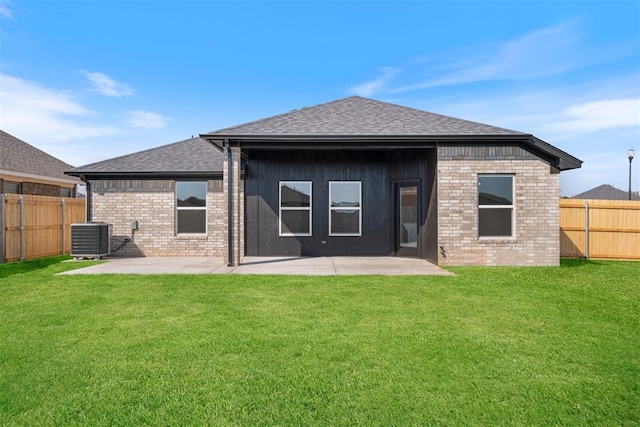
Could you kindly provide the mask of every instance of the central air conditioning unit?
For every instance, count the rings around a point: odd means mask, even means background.
[[[78,258],[90,258],[97,259],[110,254],[111,225],[101,222],[86,222],[82,223],[71,224],[71,256]]]

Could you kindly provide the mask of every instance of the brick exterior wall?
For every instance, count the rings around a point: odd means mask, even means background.
[[[232,146],[231,150],[232,162],[232,220],[231,224],[232,230],[232,245],[233,259],[230,263],[227,241],[228,241],[228,230],[225,225],[224,232],[223,243],[224,261],[227,264],[238,265],[242,260],[245,254],[244,226],[245,222],[244,216],[245,212],[244,203],[244,182],[241,178],[241,157],[240,148]],[[227,159],[227,147],[224,154],[225,156],[223,167],[223,184],[224,200],[220,206],[223,213],[224,222],[226,226],[228,216],[227,211],[228,195],[228,173],[229,167]]]
[[[494,151],[496,147],[487,147],[494,150],[491,157],[487,151],[474,152],[466,147],[439,147],[438,152],[438,225],[439,247],[444,248],[446,255],[439,254],[439,265],[505,265],[550,266],[559,265],[559,174],[548,163],[518,147],[509,147],[509,152]],[[478,199],[477,180],[478,174],[512,174],[514,178],[514,238],[478,238]]]
[[[20,187],[20,191],[19,194],[44,196],[55,197],[61,197],[61,185],[40,183],[27,181],[23,181],[19,179],[13,180],[9,179],[8,182],[19,183]],[[9,190],[5,186],[5,179],[0,178],[0,193],[5,193]],[[72,197],[76,197],[75,186],[68,186],[63,187],[71,190]]]
[[[45,196],[60,197],[60,185],[52,185],[48,184],[36,183],[25,181],[22,184],[22,194],[35,195]]]
[[[112,224],[112,249],[125,236],[133,240],[111,255],[116,256],[208,256],[223,257],[226,225],[226,218],[223,214],[223,208],[226,204],[221,180],[209,180],[207,195],[207,234],[203,236],[175,235],[175,180],[96,180],[91,182],[93,221],[100,221]],[[132,231],[130,225],[133,220],[138,220],[138,231]]]

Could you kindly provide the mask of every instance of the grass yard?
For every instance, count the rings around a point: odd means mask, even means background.
[[[0,425],[365,425],[640,425],[640,263],[567,260],[558,268],[452,268],[456,276],[411,277],[347,276],[329,277],[253,276],[53,276],[57,272],[78,267],[55,258],[0,266]]]

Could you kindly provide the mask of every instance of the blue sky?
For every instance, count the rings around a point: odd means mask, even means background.
[[[582,169],[561,174],[561,195],[570,196],[601,184],[611,184],[626,191],[628,184],[627,150],[633,146],[638,152],[634,165],[633,190],[640,189],[640,4],[631,0],[415,1],[314,0],[280,1],[99,0],[55,1],[0,0],[0,128],[76,166],[185,139],[193,135],[356,94],[434,112],[531,133],[585,161]]]

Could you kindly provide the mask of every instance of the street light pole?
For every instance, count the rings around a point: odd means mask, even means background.
[[[635,150],[632,148],[628,150],[629,168],[629,180],[628,195],[628,199],[631,200],[632,198],[632,170],[631,165],[635,154]]]

